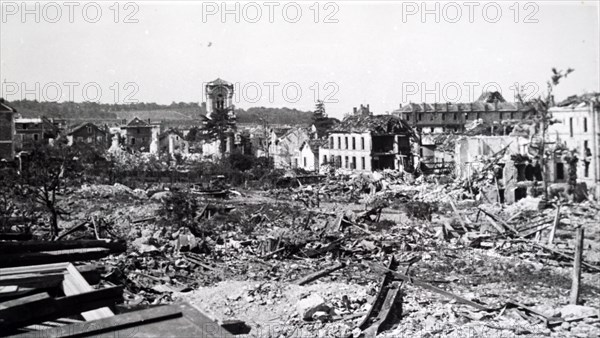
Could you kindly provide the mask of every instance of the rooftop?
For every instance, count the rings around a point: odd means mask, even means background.
[[[207,85],[218,86],[233,86],[233,84],[220,78],[218,78],[208,83]]]
[[[582,95],[573,95],[568,97],[568,98],[557,104],[557,107],[566,108],[570,108],[585,107],[589,106],[590,101],[594,101],[596,106],[600,106],[600,93],[587,93]]]
[[[332,129],[332,132],[352,133],[362,133],[369,132],[373,134],[386,134],[411,133],[411,127],[398,117],[393,115],[352,115],[347,117],[338,125]]]
[[[327,140],[323,140],[322,139],[318,140],[310,140],[306,141],[302,144],[301,149],[305,146],[303,145],[308,145],[313,153],[314,154],[318,154],[319,152],[319,148],[324,147],[326,147],[328,143]]]
[[[11,112],[15,113],[16,111],[17,110],[10,106],[9,106],[7,102],[2,98],[0,98],[0,111],[5,112]]]

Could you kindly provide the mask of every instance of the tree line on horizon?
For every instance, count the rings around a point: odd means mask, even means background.
[[[44,116],[48,118],[82,119],[99,119],[114,120],[118,119],[117,112],[156,111],[159,115],[161,110],[174,110],[192,118],[207,114],[198,102],[173,102],[168,105],[144,102],[125,104],[111,104],[92,102],[51,102],[32,100],[15,100],[8,103],[13,107],[24,117],[37,117]],[[288,124],[293,125],[310,123],[312,115],[311,111],[302,111],[285,107],[280,108],[252,107],[247,109],[235,108],[238,123],[257,123],[261,118],[266,119],[272,124]]]

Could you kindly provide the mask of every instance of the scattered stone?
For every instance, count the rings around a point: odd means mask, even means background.
[[[314,313],[319,312],[319,311],[328,312],[330,308],[325,304],[325,300],[318,294],[312,294],[307,297],[300,300],[297,304],[297,310],[301,318],[305,320],[311,320]]]
[[[162,192],[158,192],[152,195],[151,198],[152,200],[161,202],[162,201],[163,201],[170,197],[173,194],[169,191],[164,191]]]
[[[579,305],[569,304],[560,309],[560,314],[562,318],[566,319],[581,318],[583,317],[600,316],[599,310],[592,307],[584,306]]]
[[[312,315],[312,319],[317,320],[321,322],[326,322],[330,321],[331,317],[329,313],[327,312],[321,311],[317,311]]]

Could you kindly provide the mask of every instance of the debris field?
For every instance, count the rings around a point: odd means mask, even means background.
[[[216,326],[203,332],[220,336],[234,334],[255,337],[473,337],[595,337],[600,335],[600,229],[599,205],[591,199],[579,202],[557,197],[547,202],[529,196],[511,205],[487,203],[463,187],[464,182],[448,180],[441,176],[411,178],[390,170],[371,174],[336,173],[307,180],[297,176],[289,186],[262,190],[237,187],[215,194],[196,190],[185,184],[150,185],[145,189],[132,189],[118,183],[113,185],[86,184],[59,201],[74,211],[61,223],[63,229],[57,240],[48,242],[36,240],[48,230],[44,224],[31,226],[28,241],[9,241],[10,234],[3,233],[0,293],[2,303],[0,325],[3,332],[29,334],[48,329],[55,330],[93,320],[105,321],[122,316],[184,304],[185,309],[170,309],[175,313],[197,311],[203,320]],[[584,229],[578,303],[571,302],[578,229]],[[55,312],[25,316],[34,306],[48,303]],[[151,317],[168,318],[165,314],[146,314]],[[108,327],[127,331],[112,322]],[[16,225],[12,229],[13,238],[20,230]]]

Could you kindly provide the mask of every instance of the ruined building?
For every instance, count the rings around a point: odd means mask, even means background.
[[[173,155],[177,153],[181,154],[185,154],[189,153],[189,143],[185,139],[182,133],[178,130],[171,128],[169,128],[158,136],[159,144],[159,152],[168,154]]]
[[[39,118],[15,118],[15,151],[27,151],[32,149],[38,145],[48,145],[53,143],[54,141],[60,134],[58,126],[48,119],[44,117]]]
[[[518,120],[526,118],[529,114],[531,109],[518,102],[507,102],[499,92],[484,92],[476,101],[469,103],[421,103],[423,104],[410,103],[405,106],[400,105],[399,109],[391,113],[398,116],[409,124],[419,132],[426,133],[464,132],[467,124],[477,121],[491,125],[491,134],[505,134],[504,127],[499,123],[503,120]]]
[[[77,143],[83,143],[92,144],[96,146],[107,147],[109,146],[111,141],[110,134],[107,128],[101,128],[92,123],[84,123],[75,127],[66,134],[70,144]]]
[[[575,150],[579,160],[577,166],[577,180],[586,183],[588,187],[595,187],[595,189],[600,189],[600,166],[598,165],[600,158],[600,105],[599,100],[600,94],[596,93],[577,96],[572,96],[550,109],[552,116],[556,123],[549,126],[548,133],[548,139],[562,145],[569,150]],[[567,169],[559,168],[562,173]]]
[[[16,110],[8,105],[4,100],[5,99],[0,99],[0,160],[6,160],[8,161],[13,160],[15,153],[14,141],[13,140],[15,132],[14,114],[16,113]]]
[[[155,132],[156,126],[152,125],[150,121],[146,122],[136,117],[135,118],[128,123],[128,124],[121,127],[125,140],[125,145],[134,150],[142,152],[150,152],[151,145]]]
[[[269,155],[275,168],[296,168],[301,166],[300,152],[300,148],[304,142],[310,140],[310,135],[309,130],[299,127],[295,127],[293,128],[274,128],[270,130],[269,149]]]
[[[305,170],[310,171],[314,171],[319,172],[320,170],[319,156],[320,148],[324,147],[328,143],[327,139],[312,139],[307,141],[306,141],[300,146],[299,163],[299,167]]]
[[[335,167],[358,171],[370,171],[386,169],[407,170],[412,170],[414,161],[412,151],[411,140],[416,138],[412,129],[407,123],[396,116],[390,115],[376,115],[357,113],[345,118],[329,135],[327,144],[319,149],[319,153],[321,164],[328,164]]]

